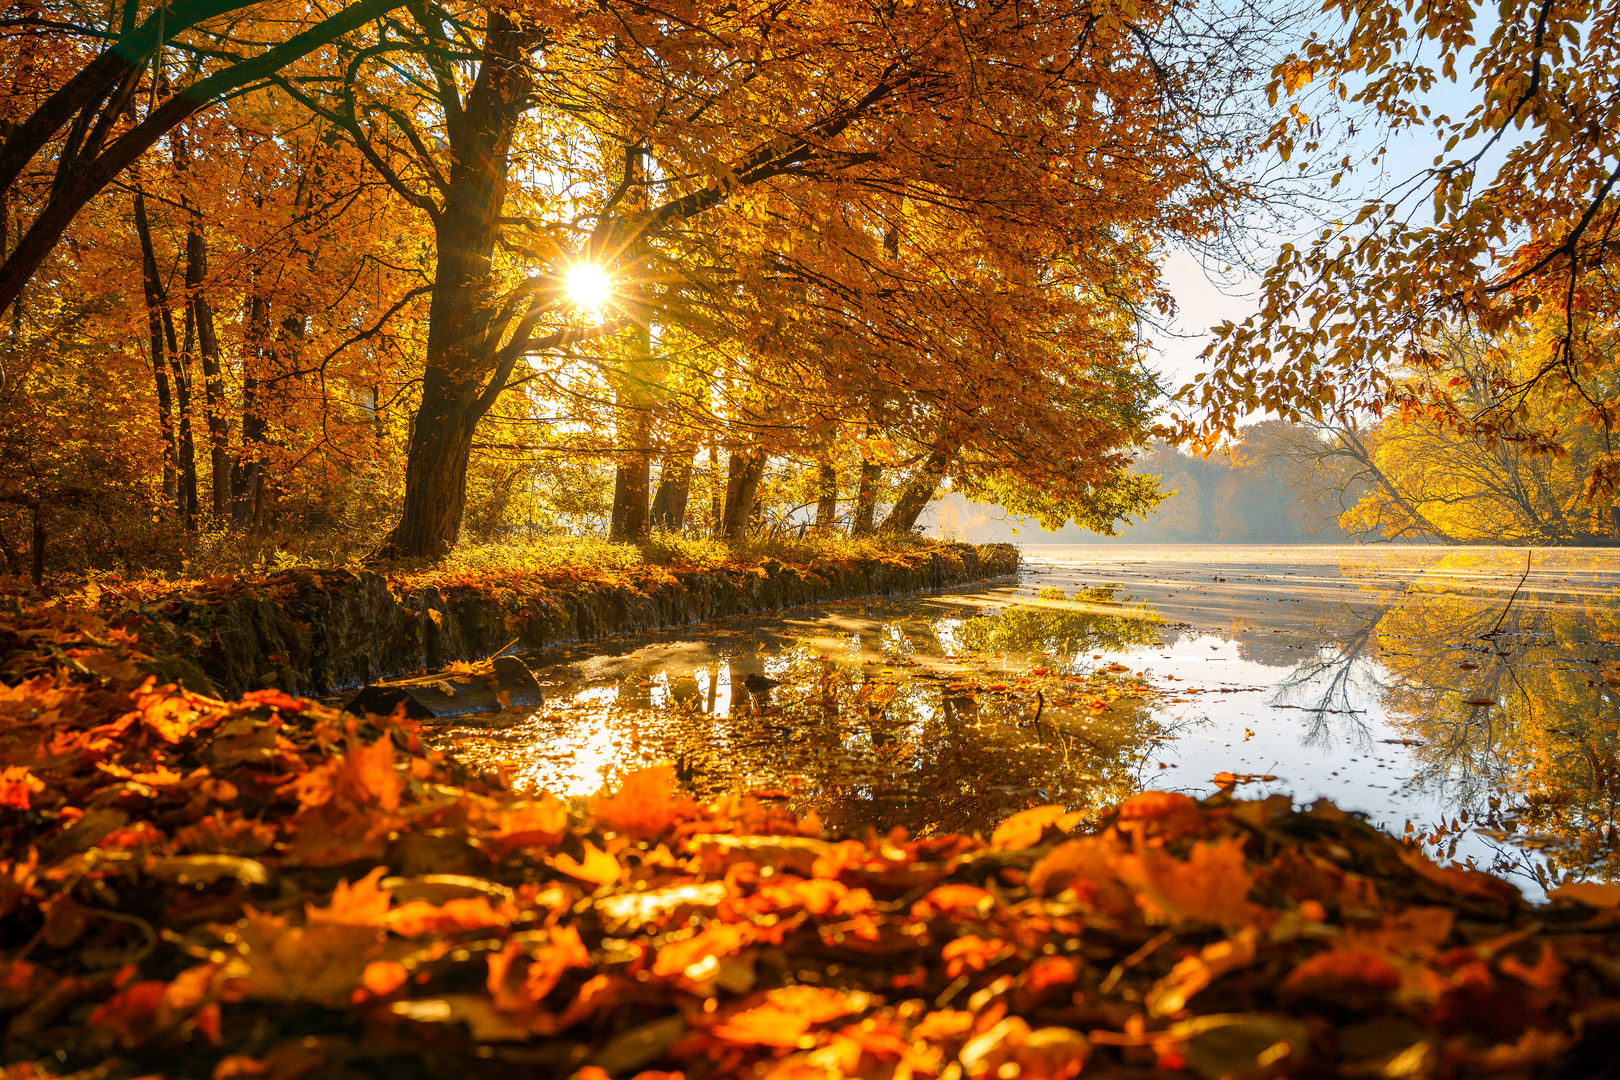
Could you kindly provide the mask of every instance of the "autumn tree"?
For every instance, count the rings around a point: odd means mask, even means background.
[[[71,2],[35,5],[3,28],[7,73],[0,108],[7,122],[0,147],[0,201],[9,211],[0,240],[0,312],[9,309],[55,247],[72,221],[104,189],[177,126],[201,110],[249,87],[396,7],[396,0],[363,0],[326,15],[299,5],[249,5],[227,0],[192,0],[153,6],[143,14],[138,0],[93,9]],[[251,6],[257,17],[243,21],[238,13]]]
[[[1510,440],[1527,451],[1558,453],[1556,434],[1531,418],[1566,408],[1603,437],[1605,449],[1586,464],[1592,490],[1613,490],[1620,466],[1610,435],[1619,419],[1610,337],[1618,300],[1611,280],[1620,205],[1613,188],[1620,179],[1619,102],[1620,13],[1611,5],[1544,1],[1498,7],[1478,4],[1340,3],[1327,8],[1337,25],[1310,37],[1275,68],[1272,94],[1290,102],[1290,115],[1275,125],[1269,143],[1284,161],[1335,163],[1334,187],[1382,164],[1396,140],[1434,139],[1433,165],[1340,213],[1303,243],[1285,245],[1262,281],[1260,312],[1243,322],[1224,324],[1207,354],[1214,367],[1180,393],[1189,408],[1184,429],[1209,441],[1232,433],[1243,414],[1260,408],[1288,418],[1378,414],[1390,406],[1427,413],[1451,430]],[[1448,378],[1409,378],[1407,373],[1446,366],[1430,343],[1441,326],[1462,326],[1492,337],[1535,325],[1546,346],[1534,363],[1468,400]],[[1466,89],[1474,102],[1461,117],[1428,107],[1424,95],[1453,84]],[[1358,131],[1373,146],[1366,162],[1341,154]]]
[[[951,22],[933,7],[891,12],[820,4],[801,13],[728,9],[689,14],[615,6],[557,23],[495,8],[423,6],[375,28],[367,45],[355,47],[341,87],[286,77],[287,89],[348,134],[401,196],[433,225],[438,251],[421,396],[407,465],[404,509],[390,548],[399,555],[441,554],[459,532],[472,434],[522,362],[592,336],[744,313],[764,329],[725,320],[710,338],[759,376],[795,328],[810,342],[821,332],[831,358],[850,327],[863,337],[837,364],[868,367],[877,332],[899,328],[893,309],[911,299],[882,257],[897,242],[910,269],[957,255],[943,238],[963,233],[980,246],[968,254],[1022,290],[1070,288],[1057,266],[1082,285],[1077,301],[1118,283],[1125,306],[1164,302],[1154,285],[1153,240],[1208,234],[1226,201],[1244,190],[1205,164],[1226,138],[1188,120],[1190,69],[1159,64],[1149,27],[1169,28],[1169,8],[1098,15],[1091,6],[1046,5],[1037,13],[997,4]],[[585,259],[604,265],[619,281],[612,317],[593,328],[571,315],[563,293],[568,268]],[[803,289],[810,307],[775,306],[771,290]],[[918,364],[945,370],[958,360],[913,349]],[[912,394],[918,382],[894,360],[894,382]],[[997,258],[1021,247],[1021,268]],[[830,312],[812,306],[823,296],[837,299]]]
[[[1587,484],[1596,460],[1606,452],[1602,435],[1580,420],[1574,407],[1555,411],[1533,397],[1522,419],[1548,435],[1531,447],[1507,436],[1459,428],[1420,410],[1403,410],[1375,422],[1340,416],[1300,425],[1295,438],[1270,444],[1268,454],[1297,468],[1302,495],[1338,505],[1340,525],[1353,534],[1378,539],[1420,538],[1450,543],[1493,542],[1544,544],[1587,543],[1612,536],[1613,514],[1609,498],[1592,499]],[[1534,341],[1520,338],[1495,342],[1452,329],[1430,337],[1425,345],[1430,357],[1413,379],[1442,379],[1461,409],[1483,411],[1506,387],[1524,379],[1536,365]]]

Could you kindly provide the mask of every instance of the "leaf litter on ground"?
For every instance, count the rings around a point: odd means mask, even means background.
[[[680,792],[671,767],[634,770],[613,791],[576,805],[520,793],[429,748],[401,716],[357,718],[271,690],[226,703],[155,682],[138,639],[87,614],[54,609],[0,620],[0,1005],[5,1076],[272,1078],[388,1076],[723,1077],[1286,1077],[1607,1076],[1620,1026],[1620,886],[1571,885],[1537,908],[1501,879],[1441,863],[1330,805],[1145,792],[1102,814],[1035,806],[1004,821],[990,835],[828,837],[772,801],[739,796],[702,804]]]

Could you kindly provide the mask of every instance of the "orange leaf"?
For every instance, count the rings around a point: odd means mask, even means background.
[[[490,839],[491,845],[498,854],[505,854],[517,849],[535,846],[552,847],[560,840],[567,824],[567,807],[558,799],[548,794],[494,812],[487,816],[497,829]]]
[[[1317,955],[1301,963],[1292,971],[1283,984],[1283,991],[1290,996],[1341,1000],[1355,992],[1388,993],[1400,986],[1401,976],[1389,959],[1382,954],[1367,948],[1351,946],[1338,948]]]
[[[868,1003],[865,994],[850,994],[830,989],[800,985],[780,988],[770,991],[764,1004],[739,1012],[709,1030],[710,1034],[725,1041],[746,1045],[793,1047],[811,1026],[864,1010]]]
[[[598,821],[608,829],[628,834],[639,839],[655,839],[666,831],[679,817],[692,811],[696,807],[689,799],[675,799],[675,772],[672,766],[662,765],[631,771],[624,778],[616,795],[592,799],[591,809]]]
[[[306,904],[306,921],[311,924],[325,923],[350,926],[382,926],[387,925],[391,894],[377,886],[387,868],[376,867],[352,886],[345,880],[340,880],[334,889],[329,903],[324,909]]]
[[[367,964],[362,976],[362,985],[372,994],[381,997],[391,994],[408,980],[408,972],[402,965],[394,961],[378,960]]]
[[[1145,849],[1139,844],[1137,854],[1122,856],[1116,861],[1120,879],[1136,889],[1147,910],[1173,921],[1186,919],[1236,926],[1249,922],[1251,911],[1246,898],[1254,880],[1243,859],[1244,837],[1236,836],[1213,842],[1195,843],[1186,861],[1177,860],[1159,849]]]
[[[1047,826],[1054,825],[1066,831],[1083,819],[1083,815],[1069,812],[1064,806],[1048,805],[1015,813],[998,825],[991,837],[992,846],[1009,850],[1018,850],[1033,846],[1039,842]]]
[[[559,852],[549,860],[558,870],[571,876],[595,885],[609,884],[619,879],[623,869],[615,859],[588,841],[583,842],[584,861],[577,860],[564,852]]]
[[[30,795],[44,790],[46,785],[25,766],[9,766],[0,771],[0,805],[20,810],[30,809]]]
[[[659,951],[652,969],[654,976],[670,977],[684,973],[693,966],[709,958],[729,955],[753,940],[752,926],[748,924],[712,923],[708,928],[693,937],[665,945]]]
[[[404,937],[415,937],[430,933],[441,934],[504,925],[509,920],[501,913],[496,911],[484,896],[450,900],[440,907],[423,900],[410,901],[391,911],[388,916],[388,925],[391,930]]]

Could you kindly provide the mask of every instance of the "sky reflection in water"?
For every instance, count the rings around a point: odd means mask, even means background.
[[[1522,591],[1508,604],[1524,569],[1524,551],[1493,549],[1176,547],[1030,547],[1020,581],[973,593],[890,603],[858,602],[539,655],[552,706],[533,715],[501,715],[447,727],[438,739],[472,761],[504,761],[522,784],[580,797],[623,770],[664,759],[675,761],[685,784],[706,796],[751,790],[781,793],[800,811],[814,810],[831,830],[987,831],[1003,816],[1033,804],[1103,807],[1147,786],[1207,795],[1218,772],[1276,778],[1244,784],[1244,794],[1288,793],[1303,803],[1324,795],[1398,834],[1410,824],[1433,852],[1512,874],[1534,895],[1549,874],[1615,876],[1615,802],[1620,793],[1620,599],[1613,557],[1602,551],[1536,552]]]

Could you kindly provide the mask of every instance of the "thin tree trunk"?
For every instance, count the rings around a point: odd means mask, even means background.
[[[206,244],[197,210],[185,200],[189,216],[185,245],[187,301],[196,333],[196,342],[204,380],[204,404],[210,456],[212,517],[217,524],[226,521],[230,513],[233,464],[229,450],[229,434],[219,345],[212,309],[202,290],[207,273]],[[189,164],[185,141],[177,130],[172,140],[177,171],[183,172]]]
[[[758,489],[768,460],[762,451],[743,452],[733,451],[729,458],[726,497],[717,537],[737,544],[746,539]]]
[[[881,467],[877,462],[863,456],[857,493],[854,519],[851,529],[851,535],[865,535],[874,532],[877,494],[877,484],[881,477]]]
[[[142,277],[147,310],[150,348],[163,444],[163,492],[168,499],[176,499],[178,491],[176,468],[177,448],[170,380],[168,353],[174,338],[172,320],[167,310],[165,294],[157,267],[143,191],[137,186],[133,198],[136,229],[142,252]]]
[[[838,495],[838,478],[836,466],[831,459],[829,450],[824,448],[821,456],[818,461],[818,496],[815,513],[814,528],[819,533],[831,533],[836,526]]]
[[[709,528],[711,535],[719,538],[722,534],[722,525],[724,509],[724,489],[720,482],[720,471],[717,442],[711,439],[708,450],[708,474],[711,497],[710,503]]]
[[[7,568],[12,575],[21,577],[24,572],[24,567],[19,554],[12,546],[3,528],[0,526],[0,555],[3,555]]]
[[[46,535],[41,504],[36,501],[33,505],[32,526],[31,581],[36,587],[42,585],[45,566],[45,553]]]
[[[243,383],[241,428],[242,447],[232,469],[232,520],[240,526],[257,520],[263,469],[262,461],[266,430],[261,404],[261,377],[270,343],[270,301],[255,290],[249,301],[246,338],[242,365]]]
[[[186,343],[182,346],[177,337],[166,291],[159,274],[144,197],[137,193],[136,221],[143,259],[143,280],[147,289],[150,319],[155,318],[161,326],[161,344],[166,346],[167,359],[168,377],[172,379],[174,415],[168,433],[172,441],[177,480],[174,495],[183,526],[188,531],[195,530],[198,508],[195,450],[191,429],[191,382],[185,354],[190,349],[192,320],[188,311]],[[169,381],[163,377],[158,357],[154,355],[155,377],[160,381],[160,411],[162,394],[161,386]],[[157,326],[152,326],[154,346],[158,340]]]

